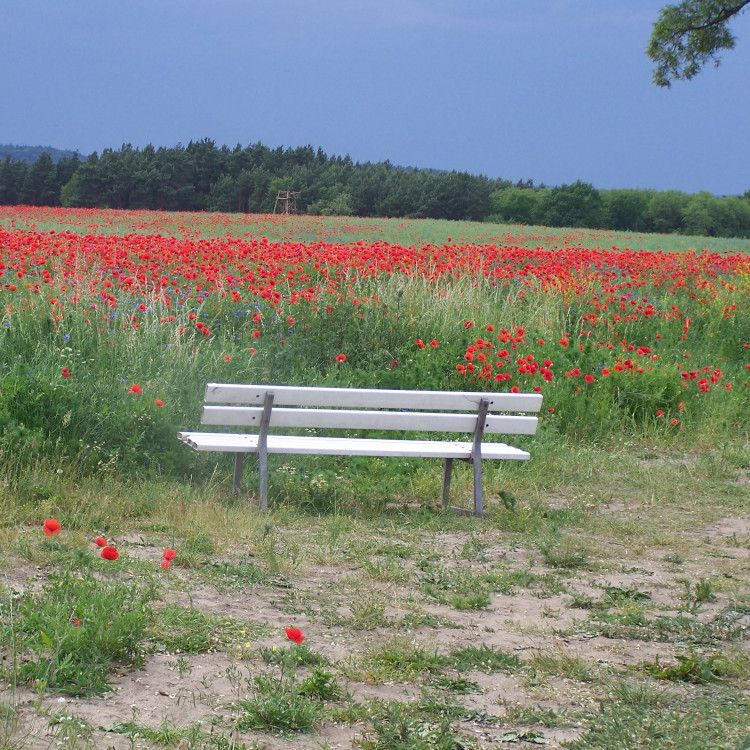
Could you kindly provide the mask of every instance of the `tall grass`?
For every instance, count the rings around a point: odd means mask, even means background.
[[[72,477],[114,476],[126,481],[143,476],[206,481],[223,457],[197,455],[177,442],[176,431],[198,427],[203,390],[208,381],[433,389],[498,390],[542,388],[544,400],[540,434],[530,444],[559,439],[596,442],[644,436],[665,446],[681,441],[714,445],[737,439],[746,441],[750,414],[748,391],[750,352],[750,310],[742,303],[750,291],[748,276],[722,277],[710,293],[700,290],[713,279],[700,278],[676,291],[645,281],[626,300],[647,300],[658,314],[614,315],[614,308],[590,322],[592,307],[560,282],[559,289],[472,274],[430,279],[429,268],[419,273],[341,275],[337,293],[270,300],[260,296],[235,302],[219,294],[195,295],[180,308],[176,323],[163,322],[176,310],[157,294],[138,297],[121,294],[115,307],[104,307],[100,293],[82,286],[63,316],[55,315],[48,295],[5,282],[0,288],[4,312],[0,332],[0,476],[4,485],[22,491],[29,476],[61,469]],[[217,217],[154,214],[142,226],[172,225],[197,235],[208,222],[229,230]],[[513,383],[487,379],[462,369],[475,355],[504,361]],[[522,371],[516,360],[530,358],[536,363],[551,362],[552,381]],[[705,393],[681,376],[680,368],[718,377]],[[310,217],[298,217],[285,227],[290,232],[317,225]],[[591,276],[589,299],[604,299],[603,283]],[[398,222],[399,231],[420,233],[424,222]],[[341,474],[341,463],[323,461],[321,470]],[[108,229],[123,232],[132,215],[118,215],[120,223]],[[106,212],[86,214],[86,221],[106,223]],[[88,269],[79,257],[74,274],[85,278]],[[394,229],[392,220],[374,223],[382,233]],[[535,229],[524,229],[526,243],[536,241]],[[211,329],[208,337],[195,328],[194,320]],[[64,288],[65,280],[54,278],[49,289]],[[489,230],[481,224],[472,228],[476,237]],[[647,238],[657,250],[666,238]],[[492,349],[477,347],[477,342],[493,341]],[[511,338],[497,340],[504,328]],[[635,363],[618,370],[626,359]]]

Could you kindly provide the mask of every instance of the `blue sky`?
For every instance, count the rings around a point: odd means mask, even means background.
[[[692,81],[661,90],[651,83],[651,64],[644,52],[652,25],[666,0],[295,0],[80,0],[1,0],[0,17],[3,39],[0,49],[0,143],[56,146],[88,153],[121,144],[171,146],[208,137],[220,145],[311,146],[361,162],[390,160],[395,165],[452,170],[552,185],[583,180],[603,189],[625,187],[740,195],[750,188],[750,12],[731,25],[739,41],[717,69],[709,68]]]

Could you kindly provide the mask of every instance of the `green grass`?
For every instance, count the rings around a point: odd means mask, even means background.
[[[61,747],[103,746],[112,741],[94,718],[96,707],[116,700],[118,683],[133,687],[164,659],[164,718],[152,721],[125,712],[106,729],[150,746],[231,749],[262,748],[280,734],[323,749],[328,730],[341,733],[341,742],[373,750],[476,747],[475,735],[502,746],[555,739],[564,728],[567,748],[748,748],[748,659],[747,487],[750,456],[744,343],[750,343],[747,317],[723,318],[723,305],[743,298],[747,288],[699,303],[688,288],[668,297],[656,288],[638,290],[660,304],[680,307],[679,320],[620,321],[617,339],[658,346],[662,371],[721,365],[734,390],[697,394],[658,370],[637,382],[622,375],[578,396],[564,370],[598,364],[602,349],[557,348],[559,329],[580,332],[587,310],[531,291],[523,298],[465,277],[438,289],[420,279],[354,281],[352,294],[381,300],[360,316],[339,305],[329,322],[305,307],[305,334],[249,357],[250,342],[221,305],[208,300],[199,310],[232,332],[207,341],[164,336],[157,325],[96,331],[70,306],[64,325],[53,331],[46,303],[33,298],[0,341],[0,492],[4,502],[0,528],[0,747],[23,748],[50,731]],[[271,510],[261,515],[254,505],[257,472],[249,459],[241,497],[231,494],[232,457],[196,454],[175,441],[176,431],[197,426],[205,381],[223,380],[425,388],[464,387],[454,368],[486,323],[527,326],[537,361],[554,352],[556,378],[546,391],[538,435],[520,441],[531,451],[532,461],[484,463],[485,518],[469,518],[441,511],[439,461],[270,457]],[[439,222],[361,221],[153,216],[135,230],[182,234],[190,220],[197,235],[260,233],[270,237],[388,239],[406,244],[505,241],[526,246],[642,246],[647,250],[748,250],[749,243]],[[456,466],[453,493],[469,503],[472,467]],[[285,307],[277,322],[264,301],[269,340],[288,335]],[[121,557],[108,563],[92,542],[100,534],[116,542]],[[282,628],[295,623],[306,633],[304,645],[289,645]],[[62,522],[62,533],[46,539],[40,525],[50,516]],[[135,218],[121,215],[102,231],[121,233]],[[167,716],[171,699],[189,717],[177,724]],[[179,555],[167,571],[159,566],[166,547]],[[42,215],[30,218],[40,229],[63,228]],[[349,355],[345,368],[327,361],[343,347]],[[441,347],[417,349],[413,341],[435,336]],[[55,702],[59,695],[81,701],[61,712]],[[686,314],[693,320],[689,339],[679,339]],[[143,385],[142,398],[127,391],[133,381]],[[680,425],[655,417],[659,407]],[[61,367],[70,367],[76,378],[61,378]]]
[[[0,640],[9,655],[3,666],[3,678],[11,683],[20,682],[33,684],[41,691],[59,691],[72,695],[101,695],[111,688],[111,674],[115,665],[140,666],[145,661],[147,629],[151,613],[150,603],[156,594],[153,588],[111,579],[100,580],[86,570],[80,574],[65,572],[52,576],[39,594],[28,592],[19,598],[7,593],[2,598],[3,619],[0,628]]]

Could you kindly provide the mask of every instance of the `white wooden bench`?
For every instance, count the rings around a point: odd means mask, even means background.
[[[258,454],[260,509],[266,509],[268,486],[267,454],[284,454],[440,458],[445,460],[441,502],[447,507],[454,458],[473,463],[474,495],[474,515],[482,514],[482,459],[525,460],[531,458],[528,452],[503,443],[483,440],[486,434],[533,435],[537,429],[537,417],[525,414],[539,412],[542,400],[541,394],[397,390],[209,383],[206,388],[201,424],[237,428],[257,428],[253,435],[230,432],[179,432],[178,438],[199,451],[219,451],[235,453],[234,490],[239,493],[245,454]],[[306,428],[310,430],[379,431],[405,431],[413,433],[464,433],[471,440],[417,439],[396,436],[391,438],[282,434],[270,432],[273,428]]]

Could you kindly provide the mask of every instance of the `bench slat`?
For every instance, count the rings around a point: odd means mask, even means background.
[[[472,442],[451,442],[427,440],[416,440],[353,438],[335,438],[304,436],[289,436],[267,435],[267,453],[309,455],[337,455],[381,457],[411,457],[467,459],[471,456]],[[226,433],[181,432],[177,435],[184,442],[199,451],[221,451],[245,453],[257,453],[258,436]],[[528,452],[502,443],[482,443],[481,458],[492,459],[527,460],[531,456]]]
[[[403,409],[422,409],[452,411],[477,411],[481,399],[490,400],[489,411],[540,412],[542,401],[542,394],[432,391],[369,389],[322,387],[275,386],[209,383],[206,387],[205,402],[216,403],[262,405],[266,391],[274,392],[274,406],[304,406]]]
[[[475,414],[373,411],[294,408],[273,408],[269,427],[299,427],[320,428],[421,431],[472,433],[478,420]],[[207,425],[258,426],[264,410],[259,407],[225,406],[207,406],[203,408],[202,423]],[[497,434],[535,434],[538,417],[509,415],[493,415],[486,418],[483,432]]]

